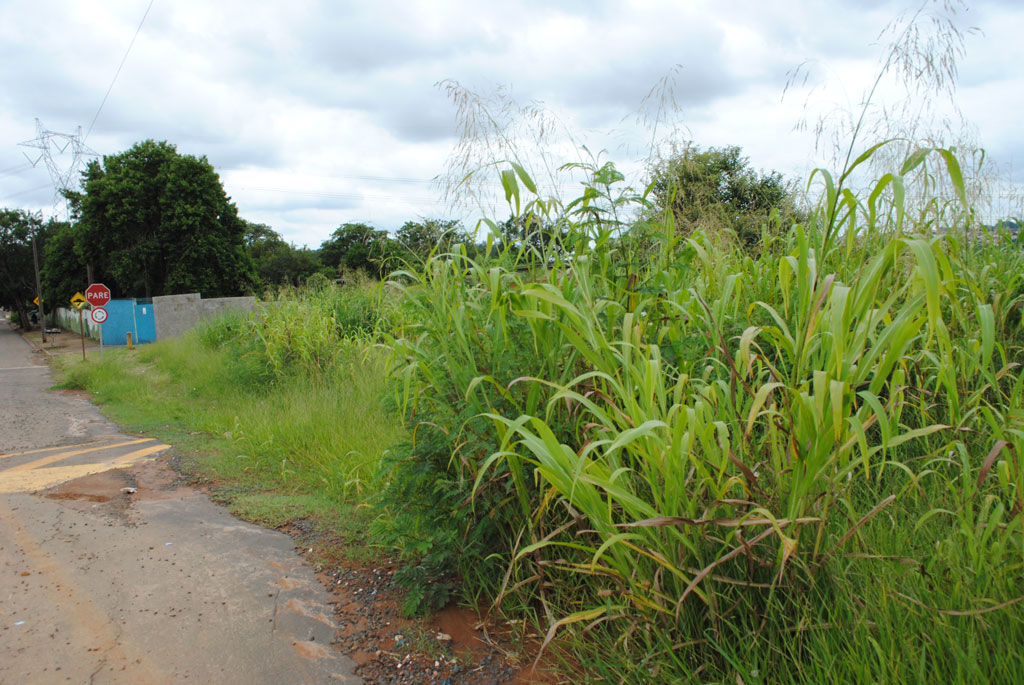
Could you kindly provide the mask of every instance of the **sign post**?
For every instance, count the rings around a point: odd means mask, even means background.
[[[83,309],[86,303],[86,299],[80,292],[76,292],[70,299],[72,306],[78,311],[80,320],[80,331],[82,346],[83,361],[86,359],[85,340],[85,333],[83,313]]]
[[[94,283],[89,285],[85,292],[85,299],[93,308],[90,315],[92,320],[96,323],[100,325],[100,339],[101,363],[103,360],[103,323],[107,318],[107,313],[104,308],[111,300],[111,292],[109,288],[103,284],[99,283]]]
[[[92,309],[90,316],[93,322],[100,325],[100,339],[101,363],[103,360],[103,352],[104,348],[103,333],[103,328],[102,324],[107,320],[108,314],[104,308],[100,307],[96,307]]]

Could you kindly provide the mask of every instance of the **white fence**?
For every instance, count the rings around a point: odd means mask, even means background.
[[[58,326],[63,329],[75,332],[81,334],[80,317],[80,312],[76,310],[61,307],[57,309],[54,315]],[[81,320],[84,324],[86,331],[86,336],[95,340],[100,340],[100,326],[92,321],[88,311],[83,311],[81,314]],[[49,319],[50,314],[46,315]]]

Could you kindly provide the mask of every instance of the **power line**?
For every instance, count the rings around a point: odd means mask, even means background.
[[[117,69],[113,78],[89,127],[82,141],[88,138],[105,104],[124,65],[139,33],[155,1],[156,0],[150,0],[149,4]]]
[[[377,199],[396,200],[414,202],[430,202],[438,204],[444,203],[436,197],[416,196],[402,196],[372,193],[340,193],[274,188],[267,188],[246,186],[237,189],[241,192],[269,192],[296,195],[330,198],[358,200],[367,199]]]
[[[5,199],[9,199],[44,189],[49,189],[53,187],[52,185],[48,184],[47,185],[39,186],[32,188],[20,191],[6,196]]]
[[[412,184],[435,185],[439,182],[437,178],[415,178],[409,177],[348,174],[318,174],[306,172],[288,173],[290,177],[299,176],[303,177],[342,180],[354,180],[385,183]],[[503,189],[503,184],[499,181],[489,177],[485,179],[474,178],[473,182],[474,186],[489,187]],[[252,170],[248,168],[237,168],[226,167],[218,168],[218,172],[224,173],[233,172],[242,172]],[[538,187],[543,190],[548,184],[538,183]]]
[[[0,170],[0,176],[15,174],[33,167],[33,164],[26,162],[6,169]]]
[[[436,185],[436,179],[418,179],[414,178],[348,174],[334,174],[330,175],[322,174],[298,173],[288,175],[293,178],[297,176],[312,178],[320,178],[336,180],[350,180],[363,181],[371,183],[409,184]],[[251,190],[297,194],[318,195],[323,193],[311,191],[271,188],[244,187],[240,190]],[[474,180],[473,187],[488,189],[501,192],[505,186],[499,181],[487,179],[488,180]],[[538,184],[539,192],[551,194],[556,191],[545,184]],[[219,172],[243,171],[241,169],[223,168]],[[341,195],[332,193],[329,197],[337,197]],[[439,189],[438,193],[444,193],[443,189]],[[342,193],[346,195],[354,195],[351,193]],[[396,196],[384,196],[390,198]]]
[[[394,183],[427,184],[435,183],[435,179],[429,179],[405,177],[393,177],[369,175],[335,174],[319,174],[304,172],[300,172],[295,174],[288,174],[291,176],[298,176],[315,178],[357,180],[374,181]],[[242,172],[250,170],[249,168],[218,168],[218,172]]]

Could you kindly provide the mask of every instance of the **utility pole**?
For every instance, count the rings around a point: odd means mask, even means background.
[[[32,235],[32,244],[34,267],[36,288],[39,314],[39,318],[42,334],[42,341],[45,345],[47,341],[46,336],[46,328],[44,304],[41,285],[36,235]]]

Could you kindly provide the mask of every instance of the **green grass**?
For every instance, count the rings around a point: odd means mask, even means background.
[[[379,490],[378,473],[382,454],[401,436],[403,430],[379,401],[385,394],[385,370],[372,351],[357,352],[355,347],[323,374],[310,375],[297,369],[259,383],[247,382],[234,348],[205,344],[195,335],[128,350],[108,350],[102,364],[95,357],[85,361],[62,357],[62,387],[86,389],[101,403],[103,413],[127,430],[151,435],[175,446],[194,476],[215,483],[217,496],[242,518],[275,527],[295,518],[313,518],[353,541],[366,542],[358,529],[367,527],[369,517],[359,506]]]

